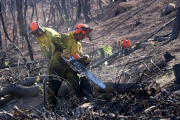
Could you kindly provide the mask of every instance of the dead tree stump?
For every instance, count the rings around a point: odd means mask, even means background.
[[[174,83],[179,84],[180,82],[180,64],[177,64],[173,66],[173,71],[176,79]]]
[[[101,58],[104,59],[105,57],[104,49],[102,48],[100,48],[101,54]]]
[[[4,51],[0,50],[0,66],[3,66],[5,62],[5,59],[6,55]]]
[[[176,18],[173,28],[170,40],[173,40],[178,38],[179,31],[180,27],[180,21],[179,23],[180,19],[180,7],[178,7],[177,11]]]

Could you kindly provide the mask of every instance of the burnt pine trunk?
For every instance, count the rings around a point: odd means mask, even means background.
[[[36,16],[38,22],[38,20],[37,9],[36,4],[36,0],[34,0],[34,7],[36,11]]]
[[[34,11],[34,2],[32,1],[31,5],[32,9],[31,19],[31,23],[33,21]]]
[[[12,44],[12,41],[9,36],[6,30],[3,18],[1,8],[1,0],[0,2],[0,16],[2,24],[3,29],[6,37],[5,36],[5,40],[7,37],[8,39]],[[27,61],[23,54],[18,47],[14,44],[12,45],[14,46],[16,50],[18,50],[21,55],[23,58],[24,62],[28,62]],[[27,65],[28,69],[30,69],[30,67],[31,66]]]
[[[55,19],[55,15],[55,10],[53,6],[54,6],[54,2],[52,2],[51,5],[52,10],[52,14],[51,18],[48,19],[51,19],[51,24],[55,29],[55,20],[54,21],[53,23],[53,19]]]
[[[2,50],[2,42],[1,35],[1,31],[0,33],[0,50]],[[1,30],[1,21],[0,23],[0,32]]]
[[[179,84],[180,82],[180,64],[175,64],[173,67],[173,71],[176,79],[174,83]]]
[[[70,5],[70,1],[67,1],[67,6],[66,4],[67,9],[67,13],[69,17],[70,20],[71,18],[71,14],[70,7],[69,3]],[[71,19],[70,21],[72,21]]]
[[[16,5],[16,2],[13,0],[11,0],[11,11],[13,12],[11,12],[13,20],[13,25],[14,23],[13,30],[13,42],[14,42],[16,38],[17,40],[17,27],[15,18],[16,14],[15,16],[16,7],[15,9]]]
[[[27,0],[24,0],[24,6],[25,4],[24,13],[24,19],[26,25],[26,18],[27,6]]]
[[[59,20],[58,26],[60,22],[60,25],[63,25],[64,24],[64,20],[62,14],[62,9],[60,3],[60,2],[61,1],[57,0],[56,1],[57,10],[59,11],[60,21]]]
[[[17,21],[18,19],[20,33],[23,37],[24,36],[27,43],[28,48],[30,56],[31,61],[35,60],[34,59],[33,56],[32,48],[30,44],[27,32],[25,29],[24,24],[23,14],[22,11],[23,11],[22,8],[22,4],[23,0],[17,0],[17,5],[16,3],[17,7],[17,11],[19,11],[17,13],[18,17]]]
[[[56,3],[57,9],[59,13],[60,17],[62,17],[61,7],[60,2],[59,0],[56,0]]]
[[[78,9],[77,14],[77,18],[80,18],[81,16],[81,8],[82,10],[81,3],[81,2],[82,1],[78,0]]]
[[[101,0],[99,0],[99,7],[101,10],[102,6]]]
[[[178,38],[179,31],[180,27],[180,7],[178,7],[175,21],[172,32],[170,40],[173,40]]]
[[[82,2],[83,9],[83,13],[86,23],[91,21],[90,17],[88,16],[89,10],[89,5],[88,7],[89,0],[84,0],[80,1]]]
[[[46,26],[47,25],[46,21],[46,17],[45,12],[43,8],[43,1],[42,4],[42,8],[44,20],[44,25]]]
[[[19,28],[20,36],[23,38],[21,39],[25,39],[23,37],[23,33],[22,29],[23,25],[22,27],[23,23],[22,25],[23,21],[23,17],[22,14],[23,16],[22,11],[22,0],[16,0],[17,10],[17,20],[19,24]]]
[[[54,10],[52,3],[53,5],[52,0],[50,4],[51,4],[51,7],[48,19],[47,24],[48,27],[50,20],[51,17],[50,17],[53,11],[54,11],[53,8]]]
[[[69,14],[68,14],[65,2],[65,0],[62,0],[62,8],[65,15],[65,19],[68,20],[69,18]]]

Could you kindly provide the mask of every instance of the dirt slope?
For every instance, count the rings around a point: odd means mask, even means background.
[[[100,24],[98,25],[93,26],[96,34],[94,39],[95,43],[100,43],[104,41],[103,37],[106,38],[110,37],[110,39],[105,43],[109,44],[113,44],[114,41],[115,43],[117,39],[128,38],[134,43],[137,41],[142,41],[144,40],[150,35],[157,30],[162,27],[162,25],[169,21],[170,20],[174,17],[175,17],[175,12],[169,15],[164,17],[160,17],[162,11],[166,6],[168,4],[173,1],[168,1],[168,2],[164,0],[159,1],[153,0],[154,1],[147,0],[144,0],[140,1],[132,1],[119,3],[119,8],[120,10],[122,5],[123,6],[130,10],[124,12],[119,15],[115,17],[112,16],[115,15],[115,10],[117,10],[118,9],[118,5],[112,5],[112,8],[108,9],[107,11],[103,11],[103,15],[101,15],[105,17],[100,20]],[[137,26],[135,26],[137,19],[141,23]],[[165,35],[167,30],[163,30],[163,31]],[[172,30],[172,27],[168,28]],[[112,19],[107,19],[107,17]],[[171,25],[168,26],[172,26],[172,23]],[[91,22],[90,25],[92,24]]]

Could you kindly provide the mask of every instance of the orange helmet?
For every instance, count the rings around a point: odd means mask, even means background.
[[[44,32],[44,30],[40,23],[36,21],[34,21],[30,24],[31,34],[32,34],[39,29],[40,30]]]
[[[81,23],[82,24],[78,24],[76,27],[75,33],[78,34],[80,34],[82,32],[85,36],[85,37],[90,39],[91,40],[90,36],[89,35],[90,31],[91,33],[92,28],[85,24]]]
[[[39,26],[38,22],[33,21],[30,25],[30,28],[32,32],[37,30],[39,27]]]

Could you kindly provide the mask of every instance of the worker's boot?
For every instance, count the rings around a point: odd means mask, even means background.
[[[80,105],[80,101],[79,100],[77,97],[70,97],[69,100],[70,107],[73,108],[78,107],[76,106]]]
[[[75,97],[77,98],[75,98],[71,99],[73,98],[69,99],[70,107],[73,108],[77,107],[87,102],[87,98],[86,97],[80,98]]]
[[[56,77],[50,77],[49,84],[47,92],[47,98],[48,106],[49,110],[50,110],[54,112],[56,107],[57,101],[57,95],[60,87],[62,83],[63,82],[59,81]]]
[[[90,80],[85,77],[81,77],[80,80],[81,78],[81,85],[80,83],[81,89],[81,96],[82,98],[85,97],[88,99],[85,101],[90,101],[93,97],[93,87],[90,81]]]

